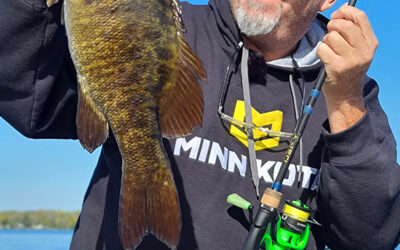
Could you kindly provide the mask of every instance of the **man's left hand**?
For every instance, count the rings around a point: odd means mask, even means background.
[[[324,38],[317,51],[317,55],[325,65],[326,75],[326,79],[323,88],[327,106],[330,128],[332,133],[340,132],[355,124],[366,112],[362,96],[362,87],[361,80],[365,75],[371,63],[378,44],[377,40],[366,14],[362,11],[346,4],[341,7],[331,15],[331,21],[327,24],[328,32]]]

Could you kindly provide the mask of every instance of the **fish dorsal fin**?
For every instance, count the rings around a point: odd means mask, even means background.
[[[171,83],[167,83],[163,90],[159,103],[160,122],[162,134],[165,138],[170,138],[182,136],[186,136],[192,133],[195,128],[201,126],[203,113],[203,101],[202,90],[198,82],[199,78],[205,80],[206,76],[206,73],[200,60],[191,49],[179,32],[178,31],[179,51],[179,58],[177,66],[177,73],[175,82]]]
[[[104,143],[108,136],[108,124],[106,119],[104,115],[96,106],[87,93],[86,89],[85,89],[82,84],[79,88],[78,95],[78,108],[76,120],[78,137],[81,144],[84,148],[90,152],[92,152],[98,147]]]
[[[179,34],[186,32],[182,21],[182,11],[179,2],[179,0],[172,0],[172,5],[175,22],[175,24],[179,32]]]

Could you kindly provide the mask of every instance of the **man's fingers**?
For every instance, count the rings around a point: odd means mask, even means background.
[[[328,27],[328,32],[336,32],[340,34],[346,41],[349,45],[353,47],[357,47],[365,43],[365,39],[363,34],[359,26],[356,25],[351,21],[343,19],[332,19],[328,24],[327,29]]]
[[[338,10],[333,13],[332,12],[331,18],[334,19],[345,19],[351,21],[360,27],[361,31],[369,44],[373,46],[377,45],[377,40],[370,23],[366,14],[362,11],[354,7],[346,5],[341,6]]]
[[[329,64],[335,64],[340,61],[340,56],[337,54],[335,52],[330,46],[323,42],[318,46],[317,51],[317,55],[324,64],[329,67]]]
[[[329,46],[334,53],[340,56],[344,56],[349,54],[352,53],[352,48],[350,44],[345,40],[341,34],[335,31],[332,31],[325,35],[322,41],[325,44]]]
[[[58,3],[59,0],[46,0],[46,3],[48,7],[50,7],[55,4]]]

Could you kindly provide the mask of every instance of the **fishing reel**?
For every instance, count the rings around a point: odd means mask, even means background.
[[[292,249],[299,250],[304,249],[307,243],[310,231],[310,223],[316,223],[310,219],[310,215],[312,215],[312,210],[307,206],[298,200],[294,201],[286,201],[282,211],[278,214],[275,217],[268,225],[262,239],[259,243],[260,249],[273,250],[288,250]],[[251,225],[253,222],[253,206],[237,194],[232,194],[227,197],[227,203],[249,211],[249,221]]]
[[[294,249],[299,250],[304,249],[307,243],[309,235],[310,230],[309,221],[310,213],[312,212],[310,208],[303,204],[298,200],[293,201],[286,201],[281,214],[278,215],[278,219],[276,223],[270,223],[264,236],[261,244],[265,246],[265,249],[272,250],[285,250]]]

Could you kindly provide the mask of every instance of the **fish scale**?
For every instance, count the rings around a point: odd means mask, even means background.
[[[180,10],[176,0],[65,0],[64,4],[65,21],[70,51],[77,72],[79,83],[79,95],[77,119],[78,138],[86,150],[92,151],[106,140],[110,128],[116,139],[122,158],[122,180],[120,196],[119,232],[124,249],[134,249],[146,234],[151,233],[170,247],[175,248],[178,244],[181,226],[179,202],[168,160],[162,146],[162,134],[167,137],[188,135],[197,127],[201,125],[203,104],[201,89],[197,83],[198,78],[205,78],[205,72],[200,61],[181,36],[183,25],[180,18]]]

